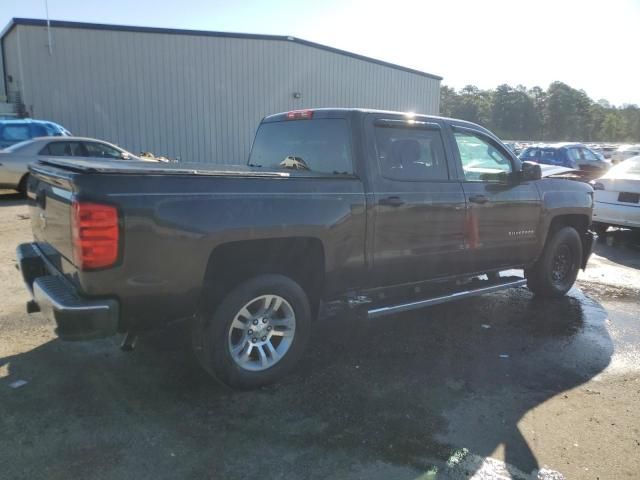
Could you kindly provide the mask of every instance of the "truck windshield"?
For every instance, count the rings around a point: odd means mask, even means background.
[[[258,129],[248,164],[266,168],[308,170],[324,173],[341,174],[348,174],[353,173],[350,144],[348,134],[348,125],[344,119],[313,119],[276,122],[262,124]]]

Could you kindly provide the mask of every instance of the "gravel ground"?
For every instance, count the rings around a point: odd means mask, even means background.
[[[52,325],[38,314],[27,316],[23,306],[28,297],[15,268],[14,250],[17,243],[30,240],[28,210],[17,196],[0,192],[0,459],[0,477],[13,479],[268,478],[426,479],[431,478],[568,478],[619,479],[640,477],[640,235],[616,230],[600,241],[588,268],[568,297],[555,301],[535,301],[525,287],[357,325],[356,329],[344,329],[340,317],[317,324],[312,348],[296,372],[279,385],[252,392],[233,392],[209,380],[191,358],[185,333],[178,328],[146,336],[133,354],[120,352],[117,339],[63,344],[54,337]],[[28,383],[12,389],[20,379]]]

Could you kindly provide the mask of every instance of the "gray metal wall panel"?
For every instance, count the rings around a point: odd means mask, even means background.
[[[326,107],[362,107],[438,114],[439,80],[292,42],[264,40],[83,29],[53,28],[53,56],[48,54],[46,29],[39,26],[18,25],[14,31],[21,32],[25,102],[35,118],[46,118],[60,123],[76,134],[106,139],[135,152],[144,150],[192,161],[231,163],[245,162],[257,124],[267,114],[299,108]],[[14,48],[5,46],[7,57],[12,57]],[[300,100],[293,97],[294,91],[302,94]],[[12,63],[7,71],[14,74]]]
[[[5,62],[4,67],[4,76],[6,81],[8,73],[13,77],[12,82],[6,82],[7,93],[10,99],[14,100],[11,98],[21,86],[20,81],[20,68],[19,63],[20,48],[18,42],[18,32],[16,28],[4,38],[3,45],[5,53],[4,58]]]

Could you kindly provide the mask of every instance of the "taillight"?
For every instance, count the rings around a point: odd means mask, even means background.
[[[84,270],[108,267],[114,264],[118,260],[119,240],[119,226],[117,209],[112,206],[88,202],[74,202],[72,206],[72,228],[74,259],[77,267]]]
[[[294,111],[291,111],[287,113],[287,119],[311,119],[313,116],[313,111],[311,110],[298,110]]]

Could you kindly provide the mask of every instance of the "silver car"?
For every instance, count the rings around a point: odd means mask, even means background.
[[[73,157],[131,160],[150,160],[144,158],[140,158],[113,144],[92,138],[76,137],[41,137],[18,143],[0,151],[0,189],[14,189],[20,192],[25,192],[28,173],[28,165],[43,157]]]

